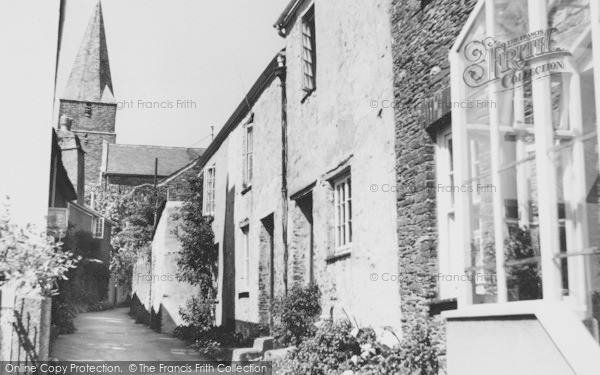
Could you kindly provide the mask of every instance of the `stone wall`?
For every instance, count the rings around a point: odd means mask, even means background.
[[[0,361],[10,361],[30,364],[36,361],[48,361],[50,338],[51,310],[52,299],[35,295],[24,295],[7,285],[0,288]]]
[[[151,284],[149,281],[152,276],[150,258],[145,254],[139,257],[133,266],[131,292],[132,299],[130,309],[130,313],[135,319],[137,323],[149,324],[150,320],[149,315],[151,307]]]
[[[438,262],[437,258],[436,185],[434,154],[435,141],[419,121],[419,109],[424,100],[449,84],[449,69],[448,52],[477,1],[434,0],[422,10],[420,0],[393,0],[391,10],[394,68],[394,105],[395,109],[397,198],[400,283],[403,316],[407,317],[423,312],[427,307],[424,303],[437,297],[438,287],[436,280]]]
[[[100,174],[102,162],[102,144],[104,140],[110,143],[116,143],[115,125],[117,108],[116,104],[96,103],[89,103],[92,111],[91,117],[87,117],[85,111],[87,103],[83,102],[62,99],[60,102],[59,118],[63,114],[72,119],[72,126],[71,130],[79,136],[83,150],[85,151],[85,186],[97,185],[100,181]]]

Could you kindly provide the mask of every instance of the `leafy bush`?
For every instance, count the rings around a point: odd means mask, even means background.
[[[507,284],[509,291],[509,300],[529,300],[542,298],[541,273],[541,269],[537,263],[525,263],[516,266],[508,267],[506,272]],[[510,229],[509,237],[504,241],[505,247],[505,256],[507,261],[515,261],[529,259],[540,256],[540,247],[531,239],[537,235],[527,227],[516,227]]]
[[[179,309],[180,314],[183,320],[192,330],[192,336],[197,337],[202,333],[211,330],[214,326],[214,302],[215,301],[197,297],[192,297],[187,301],[185,306]]]
[[[297,346],[307,337],[314,336],[316,328],[314,323],[321,312],[320,303],[321,294],[316,284],[311,284],[307,286],[299,285],[294,286],[287,296],[276,298],[273,305],[273,324],[272,335],[279,347],[292,346]]]
[[[347,322],[334,323],[328,322],[323,323],[316,331],[314,337],[306,338],[297,349],[285,358],[276,360],[274,364],[274,374],[279,375],[305,374],[312,375],[321,375],[340,374],[345,371],[357,375],[372,375],[383,374],[406,375],[437,375],[439,371],[439,360],[444,356],[444,351],[439,333],[443,331],[438,327],[439,322],[423,317],[419,317],[411,320],[408,325],[409,329],[406,336],[399,346],[391,348],[377,342],[375,332],[370,328],[360,329],[354,328]]]
[[[242,334],[237,332],[226,330],[220,327],[215,327],[200,334],[192,346],[202,354],[214,359],[222,359],[226,348],[244,347],[247,343]]]
[[[8,210],[0,216],[0,286],[10,281],[16,286],[43,296],[49,296],[57,293],[57,281],[65,278],[67,272],[76,266],[78,260],[69,252],[63,251],[59,243],[44,233],[37,230],[32,226],[20,227],[10,221]]]
[[[349,361],[354,355],[360,354],[360,347],[357,338],[351,334],[352,327],[347,321],[334,323],[330,322],[324,322],[316,331],[313,337],[307,338],[301,343],[296,351],[292,353],[291,369],[293,374],[320,375],[338,374],[352,367]]]
[[[356,375],[394,374],[403,375],[437,375],[439,371],[439,359],[443,356],[444,351],[439,334],[440,330],[437,322],[424,317],[415,317],[408,323],[409,329],[406,336],[398,347],[389,348],[376,342],[374,335],[368,335],[363,338],[359,338],[361,350],[361,354],[352,358],[351,363]]]

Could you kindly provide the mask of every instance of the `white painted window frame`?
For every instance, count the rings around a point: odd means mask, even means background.
[[[215,211],[216,187],[216,166],[214,163],[211,167],[206,167],[204,171],[203,194],[203,214],[206,215],[214,216]],[[210,198],[212,195],[212,199]]]
[[[335,254],[339,254],[349,250],[352,245],[352,208],[351,210],[352,201],[351,174],[345,174],[333,180],[334,200],[335,222],[334,228],[335,242]],[[343,214],[343,218],[340,214],[340,209]]]
[[[93,234],[93,238],[100,239],[104,238],[105,219],[102,217],[92,217],[92,227],[91,229]]]
[[[244,186],[248,187],[252,185],[253,177],[253,169],[254,165],[253,161],[254,139],[254,128],[253,123],[248,123],[244,128]]]
[[[304,91],[309,93],[316,90],[316,57],[317,53],[316,46],[316,16],[314,3],[311,3],[301,17],[301,28],[302,48],[301,53],[302,83],[302,87]],[[312,22],[312,29],[310,22]],[[311,20],[308,19],[310,16]]]
[[[511,305],[528,304],[542,302],[563,302],[561,298],[561,277],[560,270],[555,264],[556,255],[560,247],[557,231],[552,231],[554,223],[559,223],[556,207],[556,186],[546,182],[556,180],[551,158],[547,151],[552,145],[552,131],[536,125],[535,129],[536,147],[536,156],[541,257],[543,292],[543,300],[533,301],[514,301]],[[451,96],[460,100],[465,97],[465,91],[459,53],[459,49],[477,18],[480,11],[485,7],[486,13],[488,34],[494,34],[489,25],[493,25],[493,1],[479,0],[449,53],[451,76]],[[490,114],[492,169],[492,184],[498,189],[494,194],[494,214],[496,249],[502,249],[503,231],[501,198],[498,155],[500,145],[497,108],[490,108]],[[454,138],[455,181],[459,184],[469,179],[469,166],[461,161],[469,159],[466,126],[467,120],[465,111],[455,110],[452,113],[452,131]],[[596,96],[596,114],[600,117],[600,1],[590,0],[591,28],[594,68],[594,84]],[[538,79],[534,84],[533,100],[535,123],[552,123],[552,112],[544,103],[549,101],[550,90],[545,87],[549,84],[547,79]],[[468,226],[458,224],[457,229],[457,247],[463,251],[457,251],[458,264],[463,268],[452,271],[458,273],[464,272],[470,235]],[[507,303],[507,288],[503,251],[496,251],[496,262],[498,303]],[[546,6],[544,1],[529,1],[530,29],[545,29]],[[468,196],[464,194],[457,194],[455,203],[456,213],[455,219],[457,223],[469,223],[469,203]],[[472,296],[470,283],[460,283],[458,298],[459,309],[472,304]],[[581,300],[574,305],[568,302],[569,307],[579,313],[581,306]],[[494,102],[494,89],[492,84],[488,92],[490,101]],[[600,145],[600,132],[596,132]]]
[[[243,250],[242,263],[243,261],[242,268],[242,279],[243,283],[242,283],[244,291],[248,291],[250,284],[250,273],[251,275],[250,266],[250,227],[251,226],[247,225],[241,228],[242,232]]]

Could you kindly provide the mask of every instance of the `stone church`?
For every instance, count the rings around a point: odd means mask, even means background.
[[[183,168],[202,154],[203,149],[141,145],[117,144],[116,122],[117,108],[111,76],[108,51],[101,4],[98,2],[87,27],[71,72],[66,89],[60,98],[59,117],[59,129],[71,131],[78,137],[85,154],[85,187],[101,184],[99,183],[132,186],[153,182],[155,173],[155,160],[158,159],[157,177],[161,179]]]

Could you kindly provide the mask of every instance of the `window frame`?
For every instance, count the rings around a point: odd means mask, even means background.
[[[102,217],[93,217],[92,220],[92,226],[91,231],[92,229],[93,238],[100,239],[104,238],[105,224],[105,219]]]
[[[84,111],[84,116],[87,118],[91,118],[93,114],[93,111],[92,104],[86,101]]]
[[[253,122],[247,123],[244,128],[244,147],[243,152],[244,164],[243,183],[244,187],[251,187],[254,175],[253,174],[253,169],[254,165],[253,160],[254,138],[254,128]]]
[[[242,234],[242,242],[243,240],[242,249],[242,270],[241,279],[242,291],[248,291],[250,287],[250,277],[251,273],[250,268],[250,225],[246,225],[241,228]]]
[[[568,303],[561,299],[560,269],[555,266],[557,251],[560,247],[557,232],[552,230],[559,221],[556,206],[555,185],[546,183],[554,178],[551,156],[548,152],[547,142],[551,139],[548,129],[544,129],[538,124],[553,123],[546,105],[539,106],[544,100],[534,94],[533,107],[538,109],[534,116],[538,125],[534,128],[536,141],[536,165],[538,197],[541,259],[539,263],[542,269],[542,281],[543,295],[542,299],[527,301],[511,301],[510,305],[537,303],[548,301]],[[466,97],[460,58],[460,51],[482,10],[486,11],[486,28],[493,19],[493,3],[487,0],[479,0],[457,38],[449,54],[452,88],[452,98],[459,100]],[[455,109],[452,113],[452,129],[455,136],[454,146],[455,176],[458,183],[466,181],[470,172],[469,166],[462,162],[469,159],[469,145],[466,131],[467,117],[465,111]],[[458,238],[457,243],[459,249],[466,249],[469,245],[469,226],[461,223],[466,223],[470,220],[467,194],[458,194],[456,208],[456,217]],[[589,6],[593,57],[593,68],[597,73],[600,69],[600,3],[590,0]],[[508,302],[507,285],[504,252],[496,250],[497,294],[497,304]],[[540,2],[530,6],[530,29],[536,29],[536,25],[544,25],[546,15],[542,11],[544,5]],[[502,232],[503,219],[499,201],[494,201],[495,221],[500,223],[495,229],[497,249],[503,247],[501,242],[504,236]],[[469,283],[460,283],[459,306],[472,305],[473,301]],[[596,116],[600,116],[600,74],[596,74],[594,82]],[[499,189],[501,185],[499,178],[501,170],[496,166],[492,166],[492,184]],[[466,264],[466,251],[459,251],[461,270],[455,268],[454,272],[463,272]],[[498,139],[492,139],[491,155],[497,155]],[[498,132],[498,120],[490,122],[490,128],[495,127]],[[489,101],[494,101],[493,90],[489,89]],[[600,144],[600,131],[596,128],[596,135]],[[576,312],[581,306],[570,305]],[[496,191],[497,199],[501,199],[501,193]]]
[[[449,124],[437,132],[436,147],[436,186],[438,186],[436,195],[439,245],[440,249],[438,258],[439,272],[442,276],[438,280],[438,291],[441,299],[456,299],[458,296],[458,284],[446,282],[447,278],[444,275],[453,275],[455,267],[456,255],[452,253],[453,244],[451,239],[453,232],[451,225],[454,229],[457,225],[455,215],[455,193],[453,189],[450,193],[445,189],[440,189],[439,186],[453,186],[456,180],[454,177],[455,165],[451,150],[454,146],[452,128]]]
[[[334,198],[334,236],[335,250],[334,255],[338,255],[351,249],[353,241],[352,222],[352,192],[351,181],[352,181],[350,173],[347,173],[335,178],[332,182]],[[344,217],[341,218],[339,208],[343,208]],[[343,200],[340,200],[340,192],[343,191],[344,195]],[[342,233],[344,238],[342,242]]]
[[[301,58],[302,88],[308,95],[317,89],[317,56],[316,29],[315,6],[313,2],[308,8],[301,17],[301,29],[302,45]]]
[[[206,216],[214,216],[215,211],[216,191],[216,164],[211,165],[213,166],[206,167],[203,173],[204,174],[203,189],[203,214]],[[213,200],[209,199],[209,195],[212,191],[212,199]],[[209,184],[212,180],[212,186],[209,186]]]

